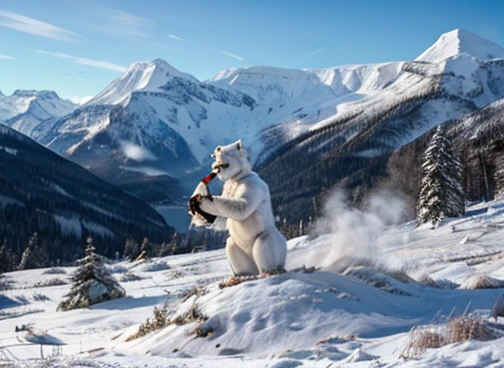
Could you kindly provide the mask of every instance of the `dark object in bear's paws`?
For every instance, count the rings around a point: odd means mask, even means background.
[[[197,214],[198,214],[204,218],[208,223],[214,223],[216,216],[208,213],[204,211],[200,208],[201,201],[203,197],[199,194],[197,194],[189,199],[189,203],[190,211],[193,216]]]

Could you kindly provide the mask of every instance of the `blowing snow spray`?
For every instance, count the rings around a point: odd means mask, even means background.
[[[212,224],[215,220],[216,216],[208,213],[204,211],[200,208],[200,198],[207,197],[212,201],[212,197],[209,191],[208,186],[209,182],[214,179],[219,172],[219,168],[216,168],[208,175],[202,179],[196,188],[191,197],[189,201],[190,213],[193,217],[190,225],[202,226],[208,223]]]

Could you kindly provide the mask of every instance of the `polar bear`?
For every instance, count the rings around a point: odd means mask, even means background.
[[[198,200],[201,210],[214,216],[226,218],[226,226],[230,235],[226,242],[226,254],[233,272],[237,276],[254,275],[284,270],[287,250],[286,240],[275,226],[268,185],[251,169],[248,157],[240,139],[236,142],[225,146],[217,146],[212,156],[216,160],[212,165],[212,169],[218,171],[217,177],[224,182],[222,196],[199,196]]]

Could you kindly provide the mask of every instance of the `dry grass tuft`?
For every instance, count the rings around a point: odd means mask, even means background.
[[[428,287],[440,289],[441,288],[440,284],[428,275],[426,274],[422,274],[415,280],[420,284]]]
[[[441,333],[436,331],[435,332],[436,326],[416,326],[410,331],[408,344],[406,348],[401,355],[404,358],[414,358],[418,356],[423,353],[426,349],[433,348],[438,348],[443,346],[447,344],[445,336]]]
[[[182,299],[182,302],[184,302],[191,298],[192,296],[196,296],[197,298],[204,295],[208,292],[208,290],[205,286],[197,285],[199,286],[194,286],[194,287],[187,290],[186,290],[179,295]]]
[[[482,318],[467,316],[461,316],[451,320],[447,324],[439,325],[416,326],[410,331],[408,344],[401,355],[404,359],[416,358],[427,349],[435,349],[450,344],[464,342],[470,340],[487,341],[496,339],[501,337],[497,331],[488,326]]]
[[[487,324],[480,318],[466,316],[462,316],[451,320],[448,324],[448,343],[457,343],[470,340],[489,341],[499,337],[495,330],[487,326]]]
[[[492,277],[483,275],[477,275],[471,277],[464,282],[458,289],[472,290],[481,289],[485,289],[504,288],[504,281],[502,280],[496,279]]]

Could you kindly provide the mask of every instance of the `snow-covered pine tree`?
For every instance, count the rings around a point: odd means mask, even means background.
[[[425,153],[424,160],[422,165],[423,175],[420,192],[417,204],[417,222],[420,224],[430,221],[434,223],[439,221],[442,217],[456,217],[461,216],[465,213],[464,200],[464,192],[462,178],[462,164],[453,152],[451,144],[444,134],[443,128],[439,125],[431,140]]]
[[[39,268],[45,267],[49,266],[49,263],[47,253],[45,247],[40,246],[37,231],[31,237],[28,244],[23,253],[18,268],[20,270]]]
[[[130,238],[126,240],[123,256],[133,261],[134,260],[139,256],[140,252],[140,250],[138,244],[135,239]]]
[[[5,240],[3,244],[0,248],[0,274],[14,270],[17,266],[15,262],[15,255],[10,249],[7,245],[7,241]]]
[[[125,291],[113,277],[112,277],[103,264],[101,258],[95,251],[91,237],[88,237],[87,242],[86,254],[84,258],[78,261],[79,267],[75,272],[73,276],[74,283],[69,293],[65,295],[65,299],[59,304],[58,309],[63,311],[80,308],[85,308],[91,305],[114,299],[121,298],[126,295]]]

